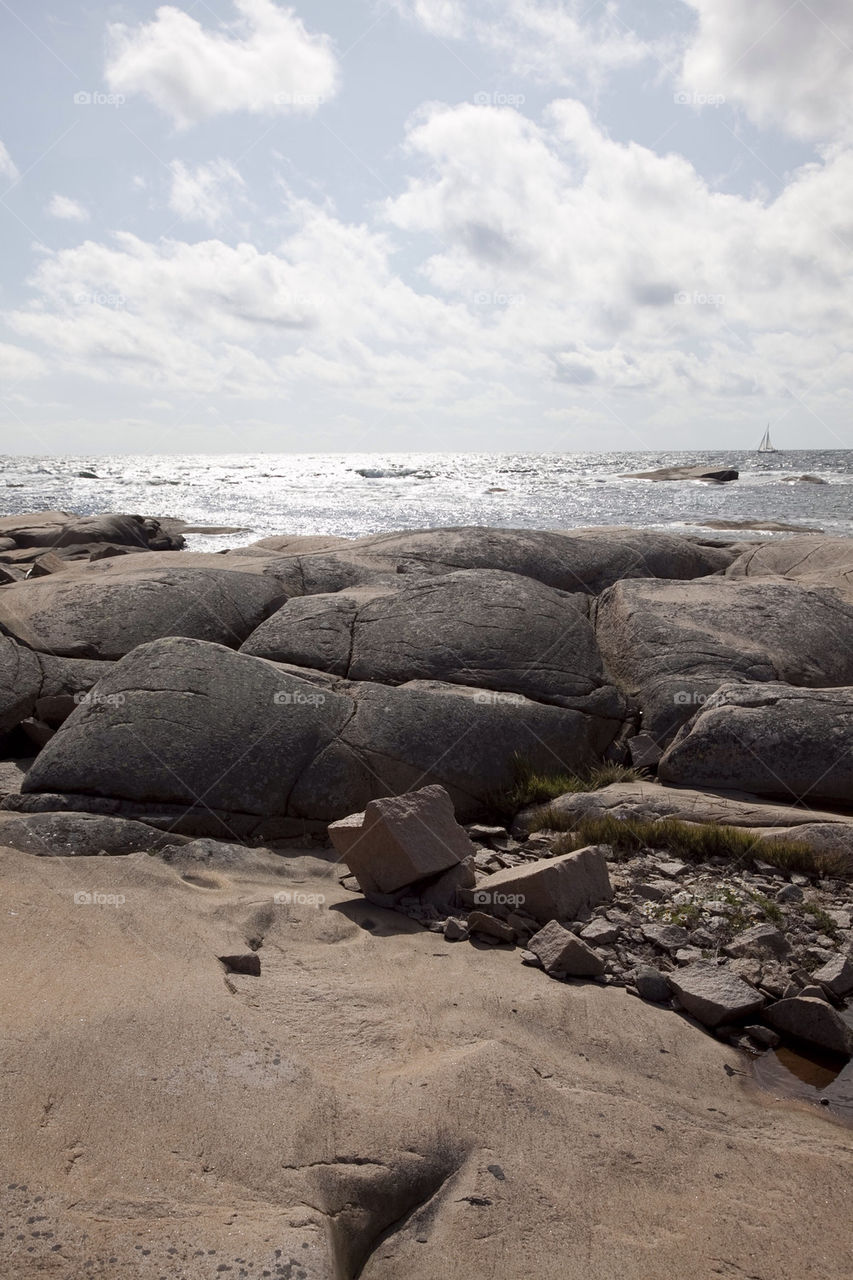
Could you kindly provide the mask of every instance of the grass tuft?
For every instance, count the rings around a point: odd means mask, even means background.
[[[852,869],[842,859],[817,852],[803,841],[759,840],[752,834],[739,828],[712,824],[690,823],[672,818],[656,820],[608,817],[573,820],[554,813],[563,829],[570,825],[571,829],[554,844],[555,852],[563,853],[597,843],[610,845],[617,854],[627,858],[646,848],[661,849],[688,862],[705,862],[717,856],[732,862],[746,862],[757,857],[787,872],[802,872],[813,875],[820,874],[850,875]]]
[[[590,765],[575,772],[560,772],[548,773],[537,771],[524,756],[516,755],[513,759],[514,780],[509,787],[494,797],[494,806],[503,815],[513,817],[522,809],[531,805],[546,803],[566,793],[580,793],[599,789],[616,782],[630,782],[648,780],[648,774],[643,771],[626,766],[608,763]]]

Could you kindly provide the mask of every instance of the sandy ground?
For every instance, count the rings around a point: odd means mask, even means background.
[[[803,1105],[775,1102],[723,1069],[742,1065],[735,1053],[680,1019],[614,989],[555,983],[521,964],[517,952],[453,944],[347,893],[337,884],[338,868],[314,856],[248,854],[240,871],[185,873],[153,857],[48,859],[5,850],[2,861],[2,1225],[0,1276],[121,1279],[434,1280],[456,1273],[472,1280],[709,1280],[850,1279],[852,1133]],[[216,955],[245,950],[247,937],[260,942],[261,977],[227,975]],[[121,896],[119,904],[75,902],[75,892]]]

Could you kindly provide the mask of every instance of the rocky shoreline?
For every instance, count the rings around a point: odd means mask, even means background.
[[[47,856],[121,854],[202,838],[251,844],[316,841],[384,798],[437,786],[473,842],[462,873],[437,894],[429,872],[401,882],[396,896],[367,883],[367,894],[447,937],[521,946],[524,960],[560,977],[587,976],[685,1011],[737,1046],[759,1052],[783,1035],[850,1057],[853,1041],[843,1004],[853,988],[853,543],[811,534],[758,545],[608,528],[560,532],[462,528],[345,539],[280,537],[214,555],[185,552],[180,523],[119,514],[86,519],[52,512],[0,520],[0,658],[2,662],[0,839],[8,846]],[[596,841],[608,892],[572,914],[549,902],[537,913],[483,909],[496,875],[503,887],[572,861],[571,841],[590,819],[645,823],[630,849]],[[739,853],[687,858],[647,840],[648,823],[672,822],[737,831],[748,841]],[[503,815],[521,764],[550,787],[548,803]],[[577,781],[595,761],[623,770],[626,781],[586,790]],[[554,921],[575,961],[541,955],[537,936]],[[710,1013],[696,993],[704,984],[718,993]]]

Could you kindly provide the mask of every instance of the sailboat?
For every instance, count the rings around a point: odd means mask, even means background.
[[[758,448],[758,452],[763,453],[770,453],[778,451],[771,441],[769,426],[768,424],[760,444]]]

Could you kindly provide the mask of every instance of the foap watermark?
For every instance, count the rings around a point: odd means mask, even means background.
[[[479,291],[471,295],[472,306],[478,307],[509,308],[520,306],[525,303],[525,295],[500,291]]]
[[[79,306],[98,306],[114,310],[121,310],[126,307],[127,299],[123,294],[101,291],[85,292],[78,292],[74,297],[74,305]]]
[[[124,94],[108,93],[99,90],[93,91],[80,90],[73,95],[73,103],[79,107],[83,105],[106,106],[117,108],[122,106],[127,102]]]
[[[326,696],[322,693],[305,693],[301,691],[289,691],[279,690],[274,694],[273,699],[274,704],[280,706],[321,706],[326,702]]]
[[[484,906],[518,908],[523,906],[525,901],[525,894],[506,894],[499,891],[475,890],[472,896],[474,905],[478,907]]]
[[[710,695],[696,691],[680,690],[673,695],[673,703],[677,706],[700,706],[704,705]]]
[[[94,690],[83,692],[78,692],[73,695],[73,701],[79,706],[95,706],[122,707],[126,701],[126,695],[122,693],[109,694],[101,693]]]
[[[275,94],[273,101],[276,106],[289,107],[296,109],[315,109],[325,104],[326,98],[322,95],[316,93],[295,91],[284,91]]]
[[[510,107],[515,108],[523,106],[526,101],[526,96],[522,93],[507,93],[502,91],[490,92],[480,91],[474,95],[473,101],[476,106]]]
[[[125,904],[126,898],[124,894],[106,893],[95,891],[75,891],[73,897],[74,905],[86,905],[119,907]]]
[[[723,306],[726,301],[726,294],[707,293],[696,291],[679,291],[673,295],[673,300],[676,305],[687,305],[717,307]]]
[[[724,94],[686,91],[679,91],[674,94],[674,104],[683,106],[700,107],[711,107],[718,108],[726,103],[726,98]]]
[[[474,702],[481,705],[510,705],[519,706],[525,704],[526,700],[522,695],[516,693],[487,690],[483,690],[474,695]]]
[[[319,908],[325,905],[326,900],[325,895],[318,893],[308,893],[298,890],[286,890],[275,893],[273,900],[276,905],[297,906],[303,906]]]

